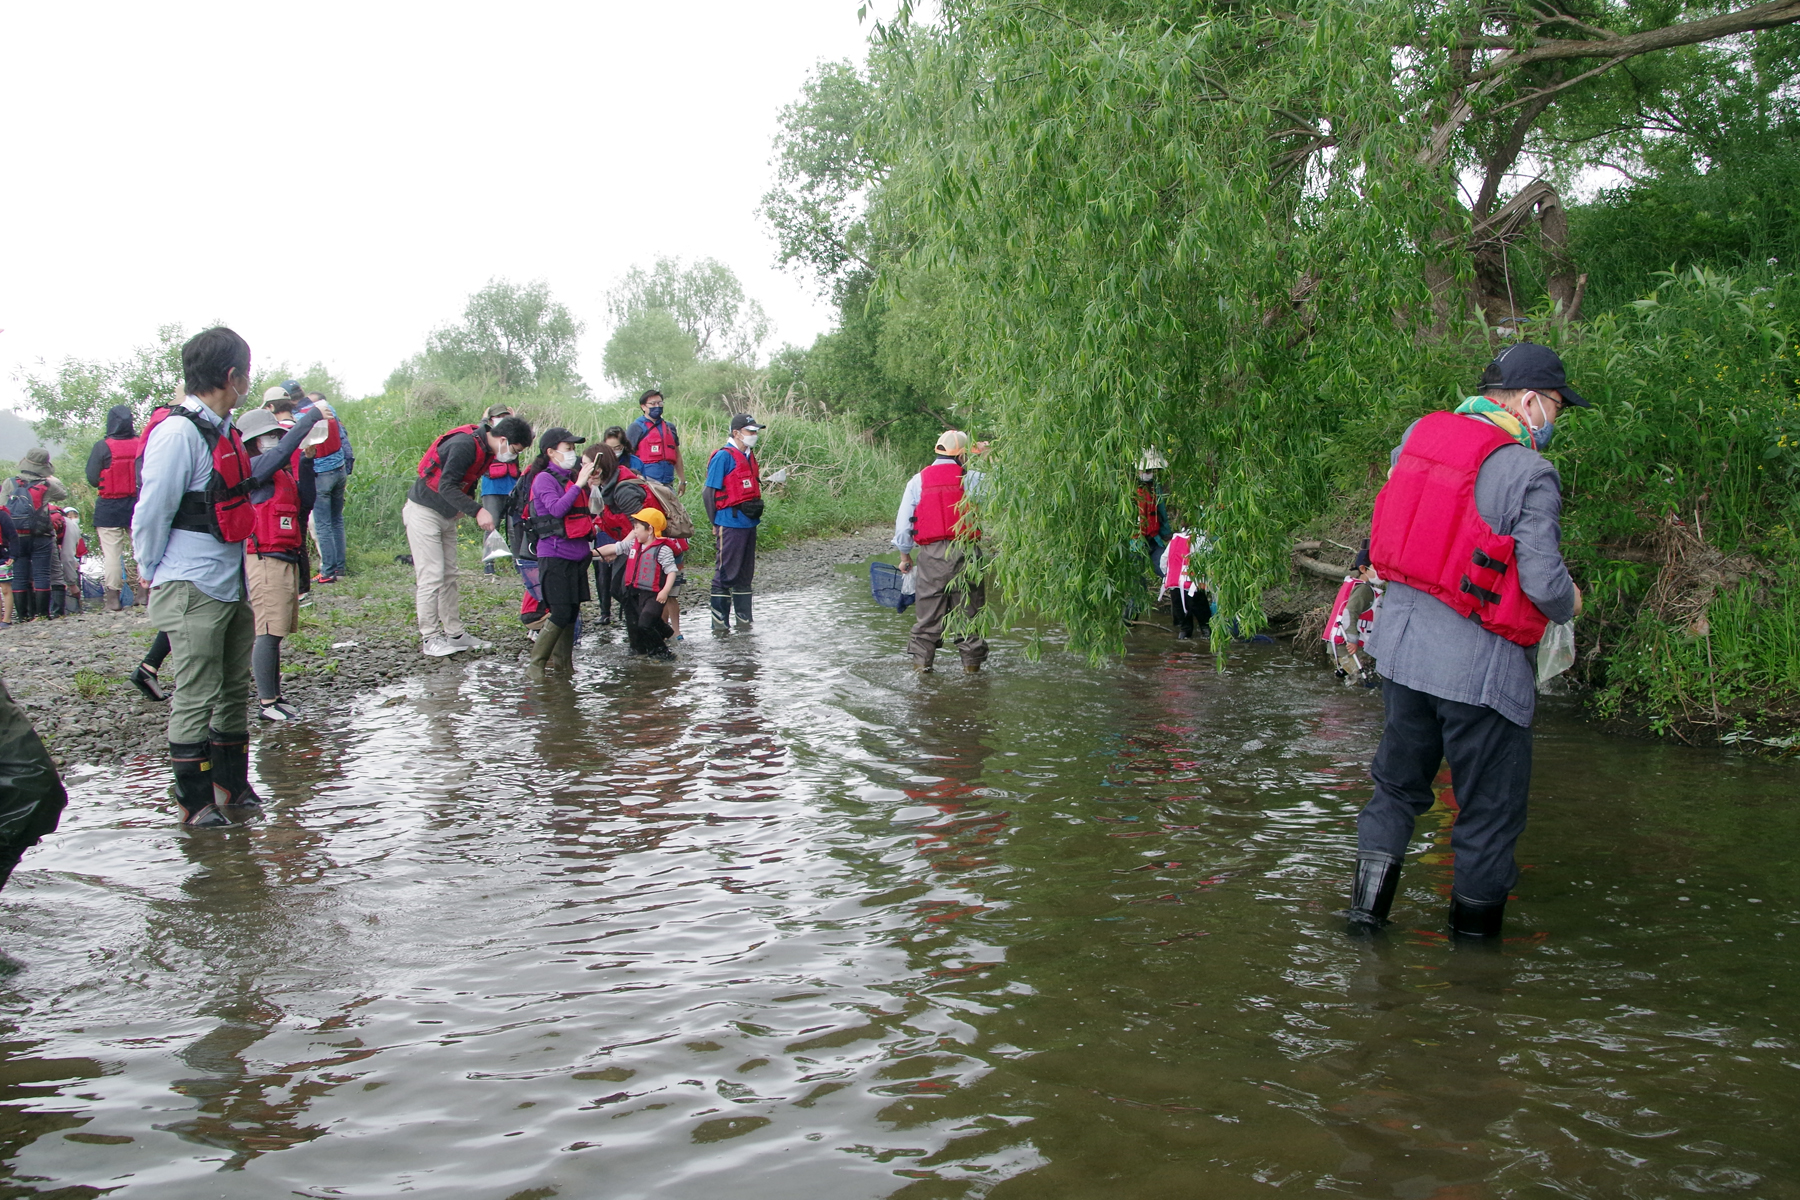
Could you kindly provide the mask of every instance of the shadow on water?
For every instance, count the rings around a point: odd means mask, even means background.
[[[914,678],[901,653],[907,622],[869,607],[848,575],[765,601],[755,633],[693,638],[673,667],[632,662],[600,632],[570,678],[531,682],[515,664],[475,664],[358,698],[349,712],[260,735],[254,764],[272,815],[261,827],[190,837],[169,824],[160,763],[142,762],[78,777],[66,829],[29,856],[0,908],[6,948],[27,966],[0,981],[0,1197],[707,1197],[1233,1197],[1296,1189],[1414,1200],[1523,1196],[1800,1195],[1791,1117],[1800,1099],[1793,969],[1794,767],[1604,737],[1563,710],[1541,720],[1533,817],[1505,944],[1469,952],[1441,936],[1453,797],[1423,817],[1391,931],[1370,941],[1346,938],[1336,918],[1380,700],[1267,649],[1242,652],[1221,675],[1207,656],[1146,633],[1123,660],[1096,668],[1053,651],[1034,664],[1003,638],[988,672]]]

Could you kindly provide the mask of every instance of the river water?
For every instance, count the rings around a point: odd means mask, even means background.
[[[583,650],[574,682],[527,683],[521,666],[476,662],[357,699],[352,713],[261,734],[252,759],[272,815],[257,828],[186,836],[170,821],[160,761],[79,775],[63,830],[31,854],[0,902],[0,944],[26,967],[0,982],[0,1197],[444,1197],[464,1200],[1229,1197],[1318,1192],[1412,1200],[1500,1197],[1800,1196],[1800,1019],[1795,1008],[1799,810],[1795,766],[1609,737],[1557,707],[1540,718],[1533,814],[1506,943],[1490,954],[1446,944],[1447,807],[1426,814],[1390,934],[1374,943],[1347,939],[1338,920],[1380,700],[1272,647],[1242,650],[1222,676],[1206,656],[1146,631],[1123,661],[1100,666],[1001,637],[989,672],[914,678],[902,654],[907,618],[874,608],[849,571],[807,590],[763,599],[754,635],[695,636],[673,668]]]

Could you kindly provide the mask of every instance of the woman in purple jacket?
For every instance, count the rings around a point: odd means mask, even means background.
[[[539,441],[540,452],[521,482],[528,484],[527,539],[535,538],[542,596],[550,618],[534,644],[530,662],[536,668],[554,661],[566,666],[572,663],[576,623],[581,603],[589,600],[588,565],[591,560],[594,522],[587,486],[594,464],[581,458],[577,448],[586,440],[558,426],[545,431]]]

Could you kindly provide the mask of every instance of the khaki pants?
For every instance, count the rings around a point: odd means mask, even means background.
[[[457,518],[443,516],[408,499],[403,507],[402,515],[415,570],[415,604],[418,626],[422,638],[429,638],[440,632],[454,638],[465,632],[459,613],[459,586],[457,576]]]
[[[148,612],[152,624],[169,636],[175,667],[175,690],[170,702],[169,743],[196,743],[210,740],[210,731],[229,735],[246,733],[255,619],[247,596],[229,603],[213,599],[187,580],[158,583],[151,593]]]
[[[909,642],[909,653],[921,666],[932,667],[948,617],[960,610],[952,641],[965,665],[980,665],[988,655],[987,642],[967,628],[985,604],[985,585],[974,567],[966,567],[964,554],[954,541],[915,546],[914,552],[917,619]]]
[[[104,587],[112,592],[121,590],[123,583],[123,556],[129,540],[129,530],[124,527],[101,527],[96,530],[103,555],[104,567]],[[143,596],[136,596],[137,603],[144,603]]]

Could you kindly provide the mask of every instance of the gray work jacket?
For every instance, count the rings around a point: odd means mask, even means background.
[[[1460,617],[1450,606],[1423,592],[1398,582],[1389,583],[1368,646],[1385,678],[1444,699],[1493,708],[1511,722],[1529,728],[1535,712],[1536,689],[1535,666],[1527,649],[1483,628],[1476,619]],[[1482,463],[1474,495],[1478,513],[1497,533],[1515,538],[1518,578],[1523,591],[1552,622],[1565,622],[1573,617],[1574,585],[1562,558],[1560,546],[1561,483],[1556,469],[1538,452],[1516,444],[1500,447]],[[1395,447],[1390,461],[1398,461],[1401,447]]]

